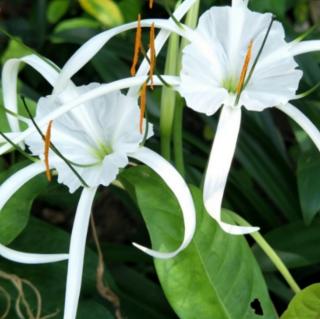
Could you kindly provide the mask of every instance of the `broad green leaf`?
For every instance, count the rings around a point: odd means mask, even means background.
[[[231,236],[223,232],[206,212],[202,204],[202,196],[200,191],[192,186],[194,199],[197,209],[197,232],[191,244],[174,259],[166,260],[156,260],[155,262],[159,278],[168,300],[180,318],[185,319],[203,318],[236,319],[247,318],[258,318],[250,304],[257,299],[263,310],[263,319],[270,318],[276,318],[261,272],[248,245],[243,237]],[[135,198],[147,225],[150,235],[153,248],[163,251],[171,251],[177,248],[183,236],[183,226],[180,209],[172,193],[155,173],[142,166],[124,171],[121,176],[124,183]]]
[[[16,192],[2,209],[0,215],[0,242],[3,244],[8,244],[17,237],[26,226],[28,222],[31,208],[34,200],[43,190],[46,186],[48,182],[44,176],[41,175],[34,178],[27,183]],[[11,166],[9,170],[4,172],[0,174],[0,179],[2,182],[11,175],[22,167],[21,163]]]
[[[123,16],[119,8],[118,4],[111,0],[79,0],[81,6],[86,12],[94,17],[99,21],[106,26],[111,27],[120,24],[124,22]]]
[[[299,159],[298,166],[297,176],[298,182],[299,196],[304,220],[307,225],[311,223],[313,219],[320,210],[320,200],[319,196],[320,182],[320,159],[319,152],[315,154],[305,154]]]
[[[66,14],[69,7],[69,1],[67,0],[54,0],[50,2],[47,11],[47,18],[49,22],[50,23],[54,24],[55,23],[58,21]]]
[[[296,295],[289,304],[288,308],[281,317],[281,319],[303,319],[301,318],[310,319],[315,319],[319,318],[320,310],[320,284],[318,283],[310,286],[306,288]]]

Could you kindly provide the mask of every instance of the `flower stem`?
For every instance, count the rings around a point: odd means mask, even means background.
[[[170,160],[171,156],[171,139],[173,122],[174,118],[175,102],[176,93],[172,89],[167,87],[163,87],[162,91],[161,102],[160,126],[161,146],[161,151],[162,155],[165,159]],[[165,74],[172,75],[176,75],[177,65],[177,53],[179,49],[179,36],[176,34],[172,34],[170,37],[168,47],[168,53],[166,61],[165,70]]]
[[[278,270],[286,281],[295,294],[301,291],[301,289],[300,288],[284,263],[280,258],[275,251],[268,243],[259,232],[257,232],[250,234],[250,235],[269,258],[274,265]],[[235,222],[241,226],[251,226],[248,222],[238,215],[234,213],[230,213],[235,221]]]
[[[185,174],[184,160],[183,151],[183,114],[184,104],[182,98],[176,94],[175,104],[176,103],[175,109],[174,122],[173,132],[174,154],[176,167],[182,176],[186,175]],[[185,24],[192,28],[196,27],[199,12],[199,8],[200,2],[197,0],[193,6],[187,14]],[[184,48],[188,42],[184,39],[182,39],[180,49],[179,55],[179,60],[177,63],[177,67],[176,71],[177,73],[181,70],[182,56],[182,52]]]
[[[184,159],[183,154],[183,112],[184,106],[182,98],[179,96],[177,96],[176,101],[173,132],[174,154],[175,161],[176,167],[180,174],[183,176],[185,175]]]

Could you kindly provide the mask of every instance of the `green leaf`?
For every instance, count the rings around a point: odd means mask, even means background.
[[[138,15],[141,11],[142,3],[140,0],[123,0],[119,2],[119,7],[124,17],[124,19],[126,22],[136,20]]]
[[[69,1],[67,0],[54,0],[50,2],[47,11],[47,16],[48,22],[53,24],[60,20],[67,12],[67,11],[69,7]]]
[[[263,1],[257,0],[253,0],[251,1],[250,2],[250,8],[251,8],[255,11],[267,12],[271,12],[275,13],[278,17],[283,18],[284,18],[287,8],[287,1],[285,0],[273,0]]]
[[[6,204],[1,211],[0,218],[0,242],[3,244],[8,244],[17,237],[26,226],[28,222],[31,208],[34,200],[43,190],[46,186],[48,182],[44,176],[39,175],[28,182],[15,193]],[[20,163],[10,167],[9,171],[6,171],[0,174],[0,180],[3,181],[11,175],[23,167]]]
[[[106,26],[110,27],[118,25],[124,22],[124,20],[121,11],[116,3],[111,0],[79,0],[81,6],[86,12],[94,17],[99,21]]]
[[[252,302],[257,298],[265,314],[260,318],[276,318],[261,272],[248,245],[243,237],[231,236],[223,232],[206,212],[202,204],[202,196],[200,191],[192,186],[194,199],[197,210],[197,232],[191,244],[174,259],[166,260],[155,260],[156,268],[161,284],[170,303],[180,318],[185,319],[203,318],[236,319],[247,318],[258,318],[251,306]],[[124,171],[121,176],[123,182],[135,197],[147,225],[154,249],[159,249],[163,251],[172,251],[180,244],[183,234],[183,227],[180,209],[172,193],[158,176],[149,169],[141,166]],[[232,222],[229,218],[227,222]]]
[[[320,308],[320,284],[318,283],[310,286],[306,288],[296,295],[289,304],[288,308],[281,317],[281,319],[300,319],[302,318],[315,319],[319,318]]]
[[[309,225],[320,210],[320,200],[319,196],[320,182],[320,159],[319,152],[315,154],[308,154],[304,155],[299,159],[298,166],[297,176],[298,182],[299,196],[304,220],[307,225]]]
[[[65,20],[58,24],[55,28],[53,32],[53,34],[54,34],[67,31],[74,29],[85,28],[90,28],[95,29],[99,26],[97,23],[97,22],[90,18],[86,18],[81,17],[77,18],[76,18]]]

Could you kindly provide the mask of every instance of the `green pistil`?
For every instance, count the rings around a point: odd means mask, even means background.
[[[230,78],[226,78],[222,83],[222,86],[227,90],[228,90],[229,93],[236,93],[237,83],[235,78],[229,77]]]
[[[98,158],[98,159],[102,161],[105,157],[113,152],[112,148],[111,147],[106,145],[102,143],[99,143],[99,147],[96,149],[94,149],[94,156]]]

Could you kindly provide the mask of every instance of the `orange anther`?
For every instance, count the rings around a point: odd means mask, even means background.
[[[138,63],[139,55],[139,53],[141,49],[141,36],[142,32],[141,23],[141,16],[139,13],[138,18],[138,20],[136,33],[135,40],[134,53],[132,65],[130,71],[131,76],[134,76],[136,73],[136,67]]]
[[[149,8],[152,9],[153,7],[153,3],[154,1],[153,0],[149,0]]]
[[[155,43],[155,26],[153,22],[150,29],[150,45],[149,43],[150,51],[150,71],[149,69],[150,85],[151,89],[155,88],[153,87],[154,83],[153,78],[155,67],[156,62]]]
[[[44,154],[45,160],[46,175],[49,182],[50,182],[52,178],[49,164],[49,151],[51,143],[51,135],[52,121],[50,121],[48,125],[47,130],[45,136]]]
[[[240,77],[236,90],[237,94],[240,94],[243,88],[243,87],[248,69],[249,65],[252,55],[253,41],[251,40],[248,47],[244,63],[241,73]]]
[[[143,123],[146,107],[146,100],[147,86],[147,82],[145,82],[142,87],[141,89],[140,96],[140,117],[139,128],[141,135],[143,132]]]

